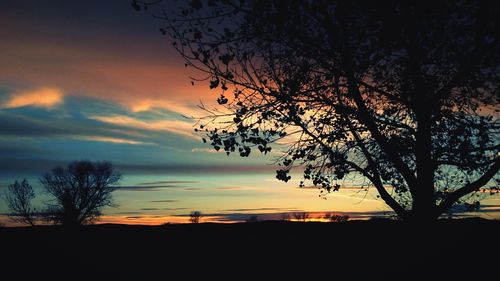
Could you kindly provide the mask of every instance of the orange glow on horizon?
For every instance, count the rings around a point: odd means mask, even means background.
[[[113,216],[110,215],[106,216],[102,216],[97,223],[100,224],[117,224],[140,225],[148,225],[150,226],[167,224],[171,223],[176,224],[181,224],[190,223],[189,216],[139,216],[136,217],[132,216]],[[200,223],[204,223],[208,222],[213,223],[235,223],[239,221],[232,221],[220,220],[223,218],[220,216],[202,216],[200,219]]]

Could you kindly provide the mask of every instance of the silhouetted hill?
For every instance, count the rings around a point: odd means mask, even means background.
[[[137,280],[190,280],[196,277],[208,280],[228,279],[239,280],[297,279],[315,280],[322,276],[332,280],[378,280],[396,279],[401,280],[446,280],[471,278],[478,280],[497,275],[499,271],[491,264],[490,254],[496,255],[500,249],[497,239],[500,222],[475,219],[463,220],[441,221],[433,225],[415,226],[393,221],[355,221],[344,223],[303,223],[267,222],[232,224],[174,224],[161,226],[95,225],[70,230],[52,226],[0,229],[1,256],[3,260],[0,274],[4,276],[20,276],[12,280],[22,280],[32,275],[39,280],[73,280],[77,279],[98,280],[132,279]]]

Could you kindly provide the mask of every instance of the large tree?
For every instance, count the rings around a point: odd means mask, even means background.
[[[285,143],[287,149],[279,160],[281,167],[276,177],[287,182],[290,178],[289,171],[294,167],[304,168],[304,179],[329,191],[341,189],[341,180],[349,174],[366,179],[382,198],[402,219],[424,221],[434,220],[453,206],[480,191],[493,192],[498,190],[498,171],[500,167],[500,127],[498,111],[500,92],[500,6],[497,1],[276,1],[196,0],[178,9],[169,8],[154,14],[166,24],[160,30],[174,38],[174,46],[186,60],[186,65],[197,69],[203,74],[200,80],[209,80],[211,89],[217,89],[220,94],[217,100],[222,108],[213,110],[206,108],[209,118],[201,120],[200,127],[216,150],[222,149],[229,154],[236,151],[245,158],[255,148],[264,153],[270,152],[273,142]],[[151,5],[144,1],[132,1],[137,10]]]
[[[113,206],[112,193],[115,189],[115,185],[120,181],[121,175],[115,171],[110,162],[104,162],[77,161],[69,163],[66,167],[59,166],[54,168],[43,176],[40,181],[44,189],[52,198],[45,213],[50,221],[61,224],[65,226],[73,226],[91,223],[101,216],[101,210],[107,206]]]
[[[115,189],[116,184],[121,180],[121,176],[113,167],[111,163],[107,162],[76,161],[69,163],[66,167],[58,166],[43,175],[40,179],[44,192],[49,196],[46,206],[37,209],[33,208],[31,202],[36,196],[31,185],[25,179],[21,182],[17,181],[9,186],[5,199],[7,201],[11,217],[14,221],[34,225],[39,220],[43,219],[50,222],[67,226],[74,226],[92,223],[101,216],[102,209],[107,206],[113,206],[112,193]]]

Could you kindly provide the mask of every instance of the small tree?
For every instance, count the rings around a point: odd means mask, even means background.
[[[8,186],[8,192],[5,197],[8,207],[11,211],[9,215],[11,219],[16,222],[23,223],[31,225],[35,225],[35,209],[31,206],[31,201],[35,196],[33,189],[26,179],[20,182],[16,180],[15,183]]]
[[[298,221],[306,222],[309,218],[309,214],[305,212],[298,212],[293,214],[294,218]]]
[[[288,222],[290,221],[290,214],[286,213],[283,213],[281,216],[281,221]]]
[[[249,217],[246,220],[247,223],[252,223],[259,222],[259,217],[257,215],[253,215]]]
[[[195,224],[199,223],[200,219],[202,215],[203,214],[199,211],[192,211],[190,214],[190,222],[194,224]]]
[[[54,198],[45,212],[49,221],[67,226],[72,226],[86,224],[94,222],[101,214],[102,207],[110,206],[114,206],[111,193],[115,190],[114,185],[118,183],[121,179],[121,175],[117,173],[109,162],[76,161],[71,163],[66,167],[57,166],[50,172],[45,174],[40,180],[46,192]]]
[[[331,222],[345,222],[349,220],[349,216],[347,215],[328,214],[327,214],[324,217],[324,219],[326,219],[330,221]]]

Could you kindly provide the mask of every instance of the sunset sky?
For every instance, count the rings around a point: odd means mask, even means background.
[[[184,62],[171,46],[170,39],[159,32],[160,23],[146,13],[138,13],[131,8],[129,0],[44,1],[34,0],[23,1],[7,0],[0,2],[0,153],[0,193],[16,179],[27,178],[36,188],[39,184],[36,178],[55,165],[83,159],[111,161],[123,175],[122,187],[113,194],[120,207],[106,209],[102,222],[117,222],[155,224],[167,222],[185,222],[190,211],[199,210],[205,214],[205,221],[243,221],[253,214],[273,214],[274,218],[288,212],[346,212],[355,217],[362,217],[387,211],[385,205],[377,199],[375,193],[349,189],[333,194],[326,200],[320,199],[318,189],[298,189],[298,177],[286,184],[277,181],[272,163],[274,155],[266,157],[259,155],[244,159],[212,151],[193,130],[193,120],[184,116],[201,116],[197,106],[201,101],[211,106],[219,93],[210,90],[204,82],[192,86],[189,77],[197,74],[184,67]],[[0,214],[8,212],[3,200],[0,204]]]

